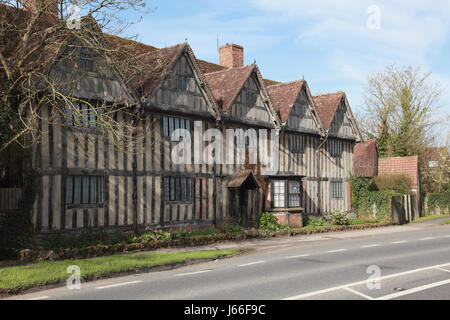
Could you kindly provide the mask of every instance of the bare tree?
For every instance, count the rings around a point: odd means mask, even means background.
[[[434,117],[439,107],[439,101],[442,91],[438,83],[430,83],[429,77],[431,73],[422,73],[420,68],[415,68],[411,66],[400,69],[393,65],[386,68],[383,72],[375,74],[369,76],[365,92],[365,101],[366,107],[363,113],[358,116],[361,129],[366,138],[376,138],[379,151],[381,156],[397,156],[422,155],[426,149],[433,141],[432,127],[438,122]]]
[[[425,190],[427,192],[439,192],[443,191],[444,185],[449,183],[450,179],[450,161],[449,146],[443,146],[439,147],[430,148],[426,156],[421,173],[423,178]]]
[[[93,1],[61,0],[32,0],[14,1],[0,1],[0,153],[13,145],[26,148],[38,142],[41,134],[38,123],[44,119],[50,124],[59,125],[70,125],[71,129],[83,131],[94,128],[120,147],[124,147],[124,142],[129,143],[134,132],[134,127],[129,119],[138,116],[133,108],[135,100],[131,91],[126,90],[129,86],[121,75],[136,71],[140,66],[135,54],[134,43],[114,36],[125,31],[129,25],[137,21],[127,21],[121,13],[127,9],[141,13],[149,13],[144,0],[101,0]],[[90,86],[100,88],[102,95],[93,95],[82,87],[86,81],[91,81]],[[47,106],[50,113],[43,116],[40,111],[43,106]],[[119,119],[116,115],[120,110],[126,115]]]

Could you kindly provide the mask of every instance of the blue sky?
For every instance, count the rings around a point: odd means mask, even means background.
[[[423,1],[377,0],[322,0],[318,1],[304,0],[254,0],[232,1],[201,0],[193,1],[153,0],[148,2],[148,6],[155,9],[153,13],[144,16],[142,21],[130,30],[138,35],[140,41],[159,47],[180,43],[187,39],[199,59],[218,62],[217,36],[220,44],[235,43],[245,47],[245,64],[256,61],[264,77],[282,82],[305,78],[313,94],[332,92],[341,90],[346,92],[354,112],[359,112],[364,104],[363,93],[367,75],[374,72],[380,72],[388,65],[395,64],[400,67],[406,65],[421,66],[423,71],[432,71],[431,81],[439,81],[445,92],[441,102],[441,118],[446,118],[447,122],[438,129],[442,132],[449,131],[450,89],[450,2],[446,0]],[[369,29],[366,24],[371,15],[366,9],[375,4],[380,10],[380,29]]]

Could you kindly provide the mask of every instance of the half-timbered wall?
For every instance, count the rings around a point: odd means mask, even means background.
[[[248,79],[233,104],[225,114],[223,121],[217,121],[217,116],[210,103],[188,56],[183,54],[166,77],[157,87],[145,106],[145,115],[137,124],[136,144],[125,143],[127,150],[122,150],[101,136],[89,131],[75,133],[67,126],[49,125],[46,120],[51,111],[44,107],[40,109],[42,120],[40,124],[42,133],[41,142],[35,147],[34,158],[39,174],[38,191],[33,218],[33,222],[39,232],[58,231],[86,228],[131,227],[207,224],[223,221],[230,213],[227,184],[239,170],[251,168],[259,175],[260,166],[247,164],[250,154],[258,154],[259,144],[244,152],[247,163],[227,164],[227,146],[231,141],[227,140],[227,129],[254,129],[258,140],[260,129],[267,129],[268,137],[266,151],[270,151],[270,129],[275,128],[268,106],[261,91],[255,73]],[[286,177],[301,177],[304,190],[302,202],[306,214],[320,214],[339,209],[350,210],[349,177],[353,167],[353,148],[355,137],[346,112],[346,104],[342,103],[332,123],[329,136],[325,143],[311,113],[304,88],[297,100],[284,128],[280,134],[279,175]],[[170,157],[176,143],[164,134],[167,117],[189,120],[192,141],[191,148],[191,163],[175,164]],[[101,203],[83,205],[68,203],[68,180],[80,177],[103,177]],[[209,142],[204,142],[203,135],[205,131],[212,128],[220,130],[223,136],[223,164],[195,163],[194,155],[201,143],[203,152]],[[176,178],[184,177],[191,183],[189,200],[184,201],[170,201],[164,195],[166,178]],[[293,136],[304,136],[304,152],[291,152]],[[342,155],[335,157],[331,155],[331,139],[339,139],[342,143]],[[333,182],[342,182],[342,197],[334,199],[330,188]],[[239,158],[242,149],[237,146],[233,149],[233,159]],[[202,133],[197,135],[194,131],[196,124]],[[118,112],[118,121],[126,116]]]

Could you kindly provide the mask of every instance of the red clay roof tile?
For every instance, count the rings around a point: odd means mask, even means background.
[[[287,120],[298,96],[306,81],[302,80],[274,85],[267,87],[267,91],[269,95],[270,99],[275,110],[278,114],[282,123],[286,123]]]
[[[246,81],[254,70],[256,65],[250,65],[242,67],[229,69],[221,71],[205,74],[206,81],[210,87],[214,97],[223,111],[227,111],[231,106],[235,98],[239,93]]]
[[[336,92],[338,93],[327,94],[316,96],[313,98],[317,108],[318,114],[324,126],[325,130],[329,129],[334,118],[336,112],[343,97],[344,93],[342,92]]]

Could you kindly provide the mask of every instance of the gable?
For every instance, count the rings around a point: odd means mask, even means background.
[[[307,95],[306,89],[307,88],[303,87],[299,94],[289,115],[286,122],[286,126],[288,130],[293,130],[301,132],[312,133],[320,134],[320,130],[318,125],[311,111],[313,107],[310,102]]]
[[[272,124],[271,116],[269,112],[269,107],[261,89],[258,83],[258,78],[254,72],[246,81],[239,92],[230,108],[226,112],[227,115],[233,117],[263,124]]]
[[[358,134],[355,130],[352,123],[351,116],[348,111],[347,104],[346,106],[345,98],[341,99],[341,100],[332,120],[329,131],[330,135],[346,139],[353,139],[358,140]]]
[[[168,71],[163,79],[149,98],[150,105],[159,109],[164,110],[190,114],[194,113],[197,115],[206,115],[216,117],[217,114],[209,101],[206,91],[200,84],[200,76],[196,73],[195,68],[186,50],[176,61]]]
[[[54,61],[49,68],[49,77],[58,84],[60,90],[69,95],[83,99],[92,99],[110,102],[133,102],[132,94],[126,86],[119,74],[115,69],[110,59],[102,52],[97,51],[92,48],[86,48],[77,40],[71,40],[62,48]]]

